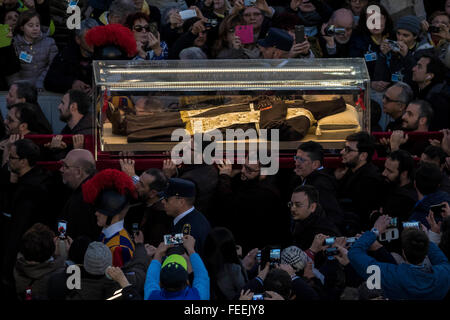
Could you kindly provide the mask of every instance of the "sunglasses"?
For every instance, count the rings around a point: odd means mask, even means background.
[[[134,26],[133,29],[137,32],[141,32],[145,29],[146,32],[150,32],[151,29],[149,25],[144,26],[138,25]]]
[[[383,96],[384,101],[385,100],[387,100],[385,101],[389,103],[392,102],[403,102],[401,101],[392,99],[387,96],[386,95],[385,93]]]

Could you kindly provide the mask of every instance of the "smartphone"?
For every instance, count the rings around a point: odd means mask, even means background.
[[[271,249],[269,254],[270,264],[272,265],[276,264],[280,264],[281,262],[281,249],[277,248],[278,249]]]
[[[254,42],[253,25],[237,25],[235,28],[235,35],[239,37],[242,44],[247,44],[252,43]]]
[[[264,300],[264,295],[262,294],[254,294],[252,300]]]
[[[428,30],[430,33],[439,33],[441,31],[440,27],[434,26],[430,26]]]
[[[58,232],[58,236],[60,239],[64,239],[66,238],[67,222],[68,221],[61,220],[57,222],[59,223],[58,224],[57,228]]]
[[[397,227],[397,219],[395,216],[393,219],[392,217],[388,226],[387,226],[388,228]]]
[[[137,223],[133,223],[132,226],[132,230],[133,234],[138,233],[139,231],[139,224]]]
[[[335,237],[332,237],[325,239],[324,244],[325,245],[329,246],[334,244],[335,241]]]
[[[420,230],[420,226],[419,222],[404,222],[403,225],[404,230],[406,228],[415,228]]]
[[[304,26],[302,25],[296,25],[295,28],[295,42],[298,43],[303,43],[305,41]]]
[[[332,256],[337,255],[339,254],[339,250],[335,247],[330,247],[332,248],[327,248],[325,251],[325,255],[328,256]]]
[[[173,244],[176,245],[183,244],[183,234],[181,233],[177,233],[179,234],[172,234],[164,235],[164,243],[167,245]]]
[[[442,220],[442,212],[445,207],[445,204],[436,204],[438,205],[433,205],[429,207],[432,211],[434,215],[435,221],[438,217],[438,219]]]
[[[256,0],[244,0],[244,6],[248,7],[250,6],[254,6],[256,4]]]
[[[356,242],[357,238],[358,237],[349,237],[351,238],[346,238],[346,243],[348,244],[352,244]]]
[[[195,10],[193,9],[187,9],[189,10],[180,11],[179,13],[182,19],[183,20],[187,20],[192,18],[197,17],[197,14]]]

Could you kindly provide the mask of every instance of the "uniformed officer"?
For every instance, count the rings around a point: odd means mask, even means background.
[[[174,218],[173,224],[172,233],[177,233],[190,234],[196,239],[195,250],[201,255],[202,255],[204,243],[207,236],[211,229],[210,223],[200,211],[196,210],[194,206],[196,191],[194,183],[186,179],[174,178],[169,179],[169,180],[167,189],[159,194],[164,198],[162,202],[167,215]]]

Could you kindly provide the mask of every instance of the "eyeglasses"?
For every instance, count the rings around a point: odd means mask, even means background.
[[[346,146],[343,148],[344,152],[348,153],[351,152],[358,152],[360,151],[351,148],[347,146]]]
[[[402,101],[392,99],[385,95],[387,94],[384,94],[383,96],[384,101],[385,99],[387,103],[394,102],[402,103]]]
[[[287,203],[287,206],[290,208],[299,208],[304,207],[304,204],[297,202],[291,202],[291,201]]]
[[[142,32],[144,29],[146,32],[150,32],[151,29],[149,25],[141,26],[142,25],[137,25],[132,28],[137,32]]]
[[[309,161],[309,159],[303,158],[299,156],[294,156],[293,159],[294,157],[294,161],[298,161],[302,163]]]
[[[70,166],[68,165],[64,162],[61,163],[63,169],[65,170],[69,168],[81,168],[78,166]]]

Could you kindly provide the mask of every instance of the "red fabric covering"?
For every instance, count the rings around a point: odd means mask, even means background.
[[[101,47],[107,45],[116,45],[120,47],[127,53],[128,57],[134,57],[137,53],[137,48],[135,39],[133,34],[131,30],[119,24],[110,24],[103,26],[98,26],[91,29],[86,33],[86,43],[91,46],[96,47]]]

